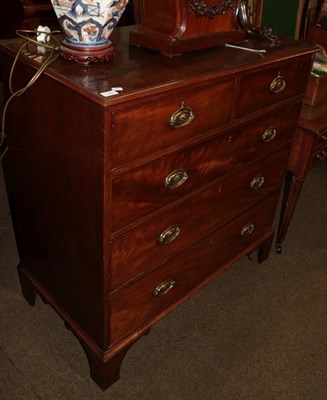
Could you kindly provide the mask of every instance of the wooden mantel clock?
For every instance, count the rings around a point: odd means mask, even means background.
[[[216,46],[226,43],[234,43],[244,40],[248,34],[267,35],[271,39],[276,39],[269,31],[256,28],[249,23],[247,15],[247,0],[142,0],[143,19],[136,31],[131,32],[130,40],[132,44],[144,46],[158,51],[167,56],[175,56],[183,53]]]

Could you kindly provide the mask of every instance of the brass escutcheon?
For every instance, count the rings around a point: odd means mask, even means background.
[[[271,128],[266,129],[266,130],[262,135],[262,141],[266,143],[271,142],[277,135],[277,131],[276,129],[271,127]]]
[[[181,231],[181,229],[179,225],[173,225],[168,228],[163,232],[161,234],[158,239],[159,243],[165,245],[170,243],[174,241],[179,235]]]
[[[250,185],[250,189],[252,190],[256,190],[260,188],[264,183],[265,182],[265,178],[261,175],[258,175],[251,181]]]
[[[275,94],[276,94],[280,93],[284,91],[286,87],[286,82],[284,77],[280,75],[279,75],[271,82],[270,87],[270,91]]]
[[[184,169],[177,169],[172,172],[165,178],[165,182],[164,183],[166,188],[169,189],[173,189],[177,188],[183,184],[188,178],[188,172]]]
[[[244,226],[240,233],[241,236],[244,237],[251,235],[254,231],[255,229],[255,225],[253,223],[249,223],[245,226]]]
[[[185,107],[184,102],[185,101],[182,101],[180,109],[179,109],[172,114],[170,120],[170,125],[174,128],[181,128],[190,124],[193,120],[195,116],[191,108],[189,107]]]
[[[154,295],[154,296],[158,297],[162,296],[166,294],[174,287],[175,283],[175,281],[173,280],[168,280],[164,282],[163,282],[159,285],[156,288],[153,293]]]

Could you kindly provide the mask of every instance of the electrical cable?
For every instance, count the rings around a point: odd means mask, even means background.
[[[17,30],[16,34],[25,40],[25,41],[19,49],[12,64],[9,76],[9,86],[10,96],[5,103],[3,110],[0,137],[0,161],[4,156],[9,148],[7,146],[1,153],[1,148],[3,147],[5,140],[5,120],[8,107],[13,99],[22,95],[33,85],[46,69],[49,66],[58,59],[60,55],[59,51],[60,43],[54,34],[60,31],[51,31],[41,30],[37,30]],[[44,62],[33,76],[24,87],[15,91],[13,89],[13,83],[12,85],[14,71],[19,57],[24,50],[30,43],[32,43],[45,49],[50,50]],[[44,39],[41,41],[37,39],[39,35],[43,35]],[[34,37],[29,36],[32,33]],[[52,39],[54,43],[50,43]]]

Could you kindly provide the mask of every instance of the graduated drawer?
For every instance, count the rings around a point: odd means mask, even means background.
[[[310,71],[311,63],[311,59],[308,60],[295,62],[281,65],[261,71],[250,73],[241,77],[240,81],[237,105],[237,116],[242,116],[257,110],[261,108],[269,106],[273,104],[299,95],[304,94],[308,75]]]
[[[111,278],[111,286],[113,290],[141,274],[164,262],[179,252],[197,241],[224,223],[232,219],[276,189],[281,186],[291,146],[287,146],[265,158],[259,160],[242,171],[215,183],[208,188],[146,222],[139,227],[135,228],[119,239],[113,241],[111,248],[112,257]]]
[[[250,246],[264,236],[271,227],[279,193],[275,192],[256,206],[245,212],[222,228],[198,243],[169,262],[163,265],[135,283],[119,292],[110,300],[111,320],[110,329],[111,343],[115,342],[129,332],[151,322],[156,316],[183,299],[189,297],[192,291],[212,274],[237,257],[252,250]]]
[[[274,113],[209,140],[205,142],[161,158],[114,179],[112,185],[112,230],[116,231],[128,224],[153,212],[210,182],[214,179],[220,178],[246,163],[288,141],[293,137],[301,105],[299,104]],[[167,186],[167,181],[176,187]]]
[[[221,125],[230,121],[234,86],[234,80],[222,82],[213,81],[208,85],[148,101],[131,107],[113,112],[112,121],[113,119],[112,132],[113,137],[112,146],[112,165],[116,166],[141,157],[154,151],[174,144],[180,141],[216,128]]]

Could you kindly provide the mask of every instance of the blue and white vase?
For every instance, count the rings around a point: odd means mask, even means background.
[[[128,0],[51,0],[54,9],[60,24],[65,34],[65,38],[62,44],[62,49],[63,55],[67,58],[72,59],[83,64],[87,64],[93,61],[104,61],[111,58],[113,51],[109,37],[116,26],[127,5]]]

